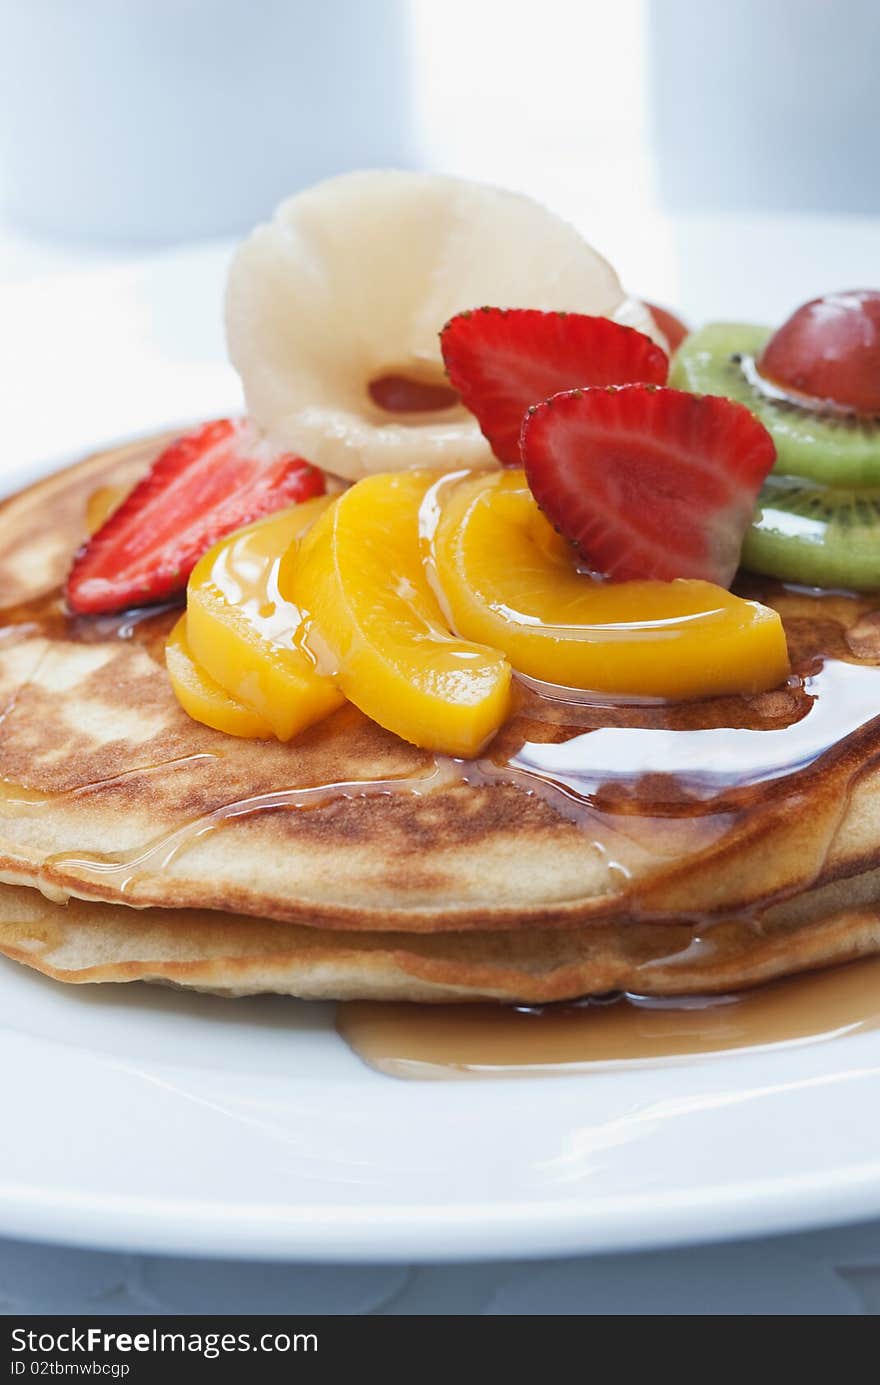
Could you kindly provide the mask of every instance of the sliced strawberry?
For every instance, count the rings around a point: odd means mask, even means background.
[[[525,409],[554,393],[571,388],[636,382],[665,383],[668,372],[668,357],[647,335],[604,318],[568,313],[486,307],[456,315],[441,332],[441,347],[450,382],[479,423],[496,456],[507,465],[520,465],[519,438]]]
[[[769,433],[743,405],[721,397],[699,396],[670,388],[636,385],[561,393],[530,410],[522,427],[522,453],[527,479],[539,506],[594,570],[616,579],[691,577],[728,585],[736,571],[744,534],[752,518],[758,492],[775,459],[775,446]]]
[[[324,492],[324,475],[298,457],[273,451],[247,420],[220,420],[208,423],[175,441],[159,455],[148,474],[77,554],[67,581],[66,596],[71,610],[85,614],[109,612],[159,601],[184,588],[195,563],[219,538],[260,517]]]
[[[645,305],[662,333],[666,337],[670,353],[674,353],[689,334],[690,330],[682,320],[668,309],[646,301]]]

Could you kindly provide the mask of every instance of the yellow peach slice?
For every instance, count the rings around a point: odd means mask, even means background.
[[[253,710],[231,697],[195,663],[192,657],[186,638],[186,615],[175,624],[166,644],[166,664],[173,690],[182,708],[194,719],[216,730],[244,738],[272,738],[272,728]]]
[[[319,657],[333,659],[336,676],[348,698],[375,721],[411,743],[457,756],[476,756],[504,719],[509,707],[510,667],[497,651],[452,635],[428,581],[420,553],[418,514],[424,496],[438,473],[402,472],[365,478],[338,498],[305,538],[295,562],[282,573],[283,592],[307,611],[306,638]]]
[[[106,485],[98,488],[89,495],[86,504],[86,523],[89,534],[92,535],[98,531],[121,504],[129,492],[127,488],[116,485]]]
[[[489,644],[504,652],[517,671],[548,682],[609,694],[684,699],[763,691],[780,684],[790,672],[783,626],[776,612],[702,580],[602,582],[577,570],[572,550],[560,539],[538,508],[521,470],[506,470],[463,480],[442,482],[427,496],[422,515],[423,542],[455,630],[463,637]]]
[[[323,495],[263,519],[222,540],[199,561],[190,578],[187,591],[187,638],[193,658],[230,696],[254,710],[280,740],[287,740],[340,706],[345,699],[333,681],[319,673],[307,651],[296,642],[302,613],[279,593],[277,582],[280,559],[291,545],[295,545],[332,499]]]

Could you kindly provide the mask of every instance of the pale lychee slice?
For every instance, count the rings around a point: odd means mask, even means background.
[[[341,175],[284,201],[269,224],[258,227],[236,252],[227,284],[226,323],[230,357],[242,379],[248,409],[272,440],[328,471],[347,478],[414,467],[447,469],[491,465],[494,460],[474,418],[454,398],[437,397],[442,406],[397,413],[377,404],[370,387],[394,377],[439,387],[445,383],[438,333],[456,311],[485,304],[567,310],[610,316],[657,334],[643,305],[626,297],[613,269],[572,226],[524,196],[449,177],[394,171],[372,171]],[[389,392],[375,391],[387,403]]]

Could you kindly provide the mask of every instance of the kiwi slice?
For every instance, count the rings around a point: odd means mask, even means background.
[[[761,491],[753,524],[747,532],[741,558],[742,566],[757,573],[812,586],[835,587],[863,591],[880,589],[880,488],[858,490],[824,487],[785,478],[770,478]]]
[[[880,486],[880,419],[866,419],[828,406],[819,411],[788,400],[757,382],[754,364],[771,332],[769,328],[743,324],[710,324],[686,338],[674,357],[670,373],[670,385],[693,392],[726,396],[746,404],[772,434],[778,451],[774,474],[804,478],[835,487]]]

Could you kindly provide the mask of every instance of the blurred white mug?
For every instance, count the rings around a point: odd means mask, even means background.
[[[880,185],[876,176],[878,133],[880,129],[880,85],[877,74],[880,45],[880,7],[875,0],[741,0],[725,5],[689,0],[652,0],[649,53],[653,102],[652,124],[661,194],[672,212],[749,211],[879,213]]]
[[[411,163],[405,6],[394,0],[79,0],[0,0],[0,195],[8,214],[31,229],[58,235],[124,241],[171,241],[243,231],[267,215],[282,196],[322,177],[354,167]]]

